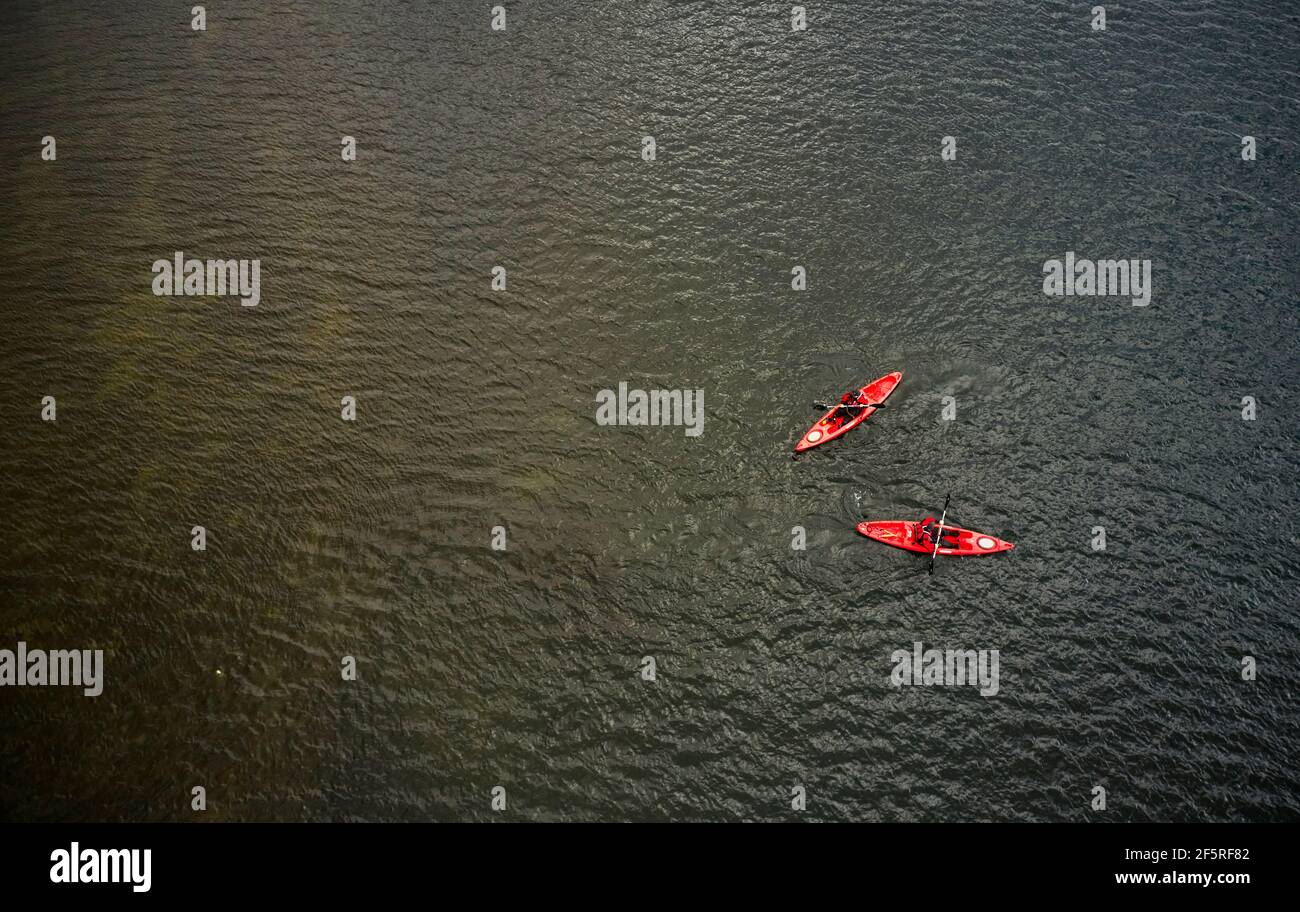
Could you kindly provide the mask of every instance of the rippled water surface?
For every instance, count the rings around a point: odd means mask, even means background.
[[[1157,2],[1109,7],[1108,30],[1093,32],[1086,3],[810,3],[808,32],[790,32],[790,4],[760,2],[508,3],[507,31],[490,30],[490,3],[303,2],[209,4],[206,33],[191,32],[185,4],[7,3],[0,15],[0,309],[0,645],[105,650],[103,696],[61,688],[0,689],[0,815],[9,819],[467,819],[1238,820],[1300,817],[1297,480],[1300,14],[1291,3]],[[862,539],[854,523],[935,513],[951,491],[953,521],[1016,541],[1014,553],[925,570],[924,559]],[[1001,692],[890,686],[891,652],[914,643],[1000,650]],[[200,258],[260,258],[262,303],[152,295],[150,264],[179,250]],[[1153,261],[1153,302],[1043,295],[1042,265],[1066,253]],[[596,427],[595,392],[618,385],[705,390],[705,430]],[[888,407],[841,441],[792,460],[817,401],[894,369],[905,374]],[[208,789],[207,815],[189,810],[192,786]],[[1258,161],[1241,161],[1241,136],[1257,136]],[[357,162],[340,159],[340,136],[357,137]],[[359,681],[341,681],[342,656],[358,658]],[[339,420],[344,395],[359,401],[355,425]],[[209,529],[207,552],[190,550],[193,525]],[[794,785],[808,788],[807,812],[789,810]],[[508,528],[506,553],[487,547],[495,525]],[[57,397],[57,422],[39,421],[45,395]],[[44,135],[57,137],[57,162],[40,160]],[[1108,789],[1108,811],[1089,809],[1095,785]],[[494,785],[508,789],[507,810],[489,810]],[[790,290],[793,266],[807,268],[807,291]],[[507,268],[507,290],[490,290],[492,267]],[[1242,396],[1258,400],[1257,421],[1242,421]],[[1245,655],[1258,660],[1258,680],[1240,680]],[[807,551],[791,550],[793,526],[807,528]]]

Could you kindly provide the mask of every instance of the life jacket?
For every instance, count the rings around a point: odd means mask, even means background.
[[[845,423],[857,417],[860,410],[851,407],[858,403],[857,393],[845,393],[841,398],[839,405],[836,411],[838,417],[840,421]]]

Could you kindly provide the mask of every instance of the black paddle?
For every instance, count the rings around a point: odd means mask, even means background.
[[[944,522],[949,504],[950,500],[950,493],[945,498],[945,502],[937,533],[935,537],[935,544],[928,570],[928,573],[932,575],[934,564],[942,539]]]

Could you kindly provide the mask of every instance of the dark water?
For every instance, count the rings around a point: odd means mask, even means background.
[[[1092,32],[1087,3],[811,3],[809,31],[790,32],[790,4],[749,2],[508,3],[507,31],[490,31],[490,4],[210,3],[206,33],[189,31],[188,4],[5,3],[0,34],[0,308],[0,647],[104,649],[104,695],[63,688],[0,689],[0,814],[7,819],[451,819],[1256,820],[1300,817],[1297,498],[1300,12],[1287,3],[1110,4],[1107,32]],[[1012,554],[940,565],[860,538],[853,523],[935,512],[952,491],[952,520],[1017,542]],[[260,258],[262,302],[152,296],[150,264],[179,250],[201,258]],[[1042,263],[1065,253],[1153,260],[1152,303],[1042,294]],[[596,427],[595,392],[619,383],[705,390],[705,430]],[[927,646],[1000,649],[1001,692],[890,686],[893,650]],[[847,438],[793,462],[790,449],[815,416],[808,404],[897,368],[906,374],[889,407]],[[208,551],[189,549],[192,525],[209,528]],[[358,397],[357,423],[339,420],[343,395]],[[509,528],[505,554],[488,548],[492,526]],[[189,810],[193,785],[208,789],[207,814]],[[358,161],[341,161],[340,136],[358,138]],[[790,811],[792,786],[808,788],[807,812]],[[343,655],[358,658],[359,681],[341,681]],[[789,289],[794,264],[808,268],[808,291]],[[58,398],[57,422],[39,420],[44,395]],[[43,135],[57,137],[57,162],[40,160]],[[1240,159],[1245,134],[1258,137],[1258,161]],[[639,679],[642,656],[656,658],[658,681]],[[941,421],[942,396],[957,397],[957,421]],[[939,158],[944,135],[958,138],[958,160]],[[490,290],[494,265],[508,268],[507,291]],[[807,527],[808,550],[791,550],[792,526]],[[494,785],[508,789],[507,810],[489,810]],[[640,160],[642,136],[656,137],[657,161]],[[1240,680],[1244,655],[1257,658],[1258,680]],[[1257,421],[1241,420],[1242,396],[1257,398]],[[1089,809],[1095,785],[1108,791],[1105,813]]]

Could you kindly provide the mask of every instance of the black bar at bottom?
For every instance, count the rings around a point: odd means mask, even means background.
[[[1262,883],[1276,890],[1287,882],[1278,872],[1282,842],[1294,833],[1277,824],[1114,824],[1110,825],[956,824],[827,825],[801,828],[727,825],[503,824],[491,825],[387,824],[41,824],[0,826],[0,883],[7,898],[36,894],[79,898],[150,896],[203,901],[267,896],[335,902],[351,897],[374,899],[377,892],[435,890],[449,901],[448,885],[503,896],[515,891],[595,895],[659,901],[696,892],[755,893],[767,898],[788,892],[853,889],[877,902],[882,894],[920,899],[938,890],[976,885],[993,894],[1078,895],[1137,893],[1185,898],[1191,890],[1229,902]],[[148,890],[144,892],[143,855],[106,854],[100,850],[148,849]],[[78,883],[68,883],[69,865],[58,865],[77,845]],[[82,874],[112,878],[117,865],[117,882],[84,884]]]

